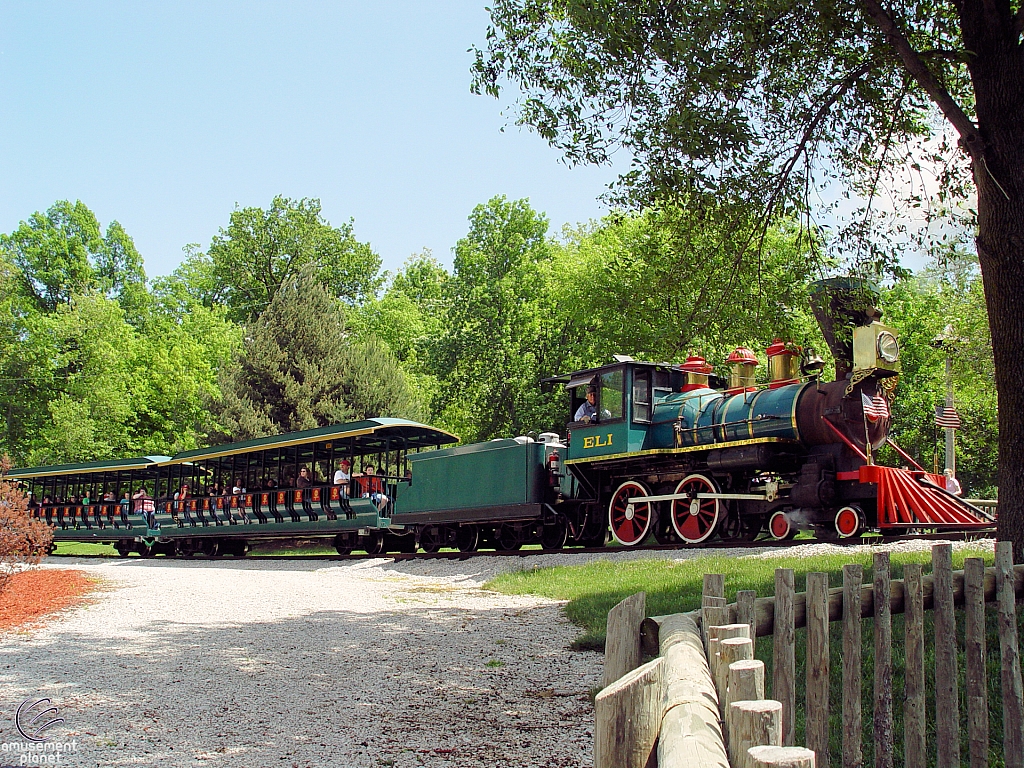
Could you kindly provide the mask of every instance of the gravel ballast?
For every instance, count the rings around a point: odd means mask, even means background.
[[[67,723],[49,734],[76,738],[77,752],[62,755],[61,766],[225,766],[305,768],[309,766],[590,766],[593,716],[589,693],[600,679],[602,656],[568,648],[580,631],[566,620],[560,603],[530,596],[507,596],[479,589],[488,578],[510,570],[642,557],[685,559],[702,556],[770,556],[780,550],[691,550],[433,560],[288,561],[259,559],[211,561],[58,559],[47,566],[80,569],[105,583],[88,604],[68,611],[41,627],[0,635],[0,733],[4,742],[20,740],[11,717],[26,697],[49,697]],[[850,548],[816,544],[783,550],[786,555],[817,554]],[[888,550],[927,549],[932,541],[886,545]],[[19,763],[9,754],[0,754],[0,765]],[[991,547],[991,541],[956,546]]]

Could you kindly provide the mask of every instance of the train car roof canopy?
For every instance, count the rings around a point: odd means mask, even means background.
[[[12,479],[23,479],[61,475],[95,475],[99,473],[101,477],[90,477],[90,480],[104,481],[116,477],[117,472],[133,471],[137,472],[150,470],[154,471],[160,466],[170,462],[172,457],[157,455],[151,456],[123,459],[118,459],[81,463],[32,467],[12,470],[7,476]]]
[[[230,459],[233,465],[235,456],[280,449],[288,461],[308,461],[314,448],[320,451],[342,448],[338,455],[363,455],[392,450],[440,446],[458,441],[457,437],[447,432],[409,420],[383,417],[289,433],[183,452],[175,455],[169,463],[228,464],[222,459]],[[333,446],[335,441],[346,441],[345,446]]]

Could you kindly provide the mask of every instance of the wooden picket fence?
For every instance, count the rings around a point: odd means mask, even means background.
[[[935,752],[938,768],[961,766],[956,607],[963,607],[968,764],[973,768],[989,765],[989,707],[986,683],[985,603],[995,603],[998,616],[1004,763],[1008,768],[1024,768],[1024,704],[1017,632],[1016,600],[1024,596],[1024,566],[1014,566],[1009,542],[996,544],[996,567],[986,569],[981,558],[966,558],[964,571],[952,571],[952,545],[942,543],[932,548],[932,573],[924,576],[920,564],[904,565],[904,580],[891,580],[888,552],[873,554],[873,584],[864,585],[861,565],[845,565],[842,588],[829,589],[828,573],[808,573],[806,593],[795,593],[793,569],[776,569],[774,597],[758,598],[751,592],[739,592],[735,603],[726,605],[724,576],[706,573],[701,610],[690,613],[644,619],[644,595],[633,595],[609,612],[604,688],[595,701],[595,768],[674,768],[678,766],[829,766],[829,624],[842,622],[841,766],[862,767],[862,618],[873,618],[874,681],[871,730],[876,768],[894,767],[892,614],[904,613],[903,764],[908,768],[924,768],[928,757],[925,681],[925,610],[934,612]],[[796,630],[806,630],[806,675],[803,682],[806,748],[795,747],[796,675]],[[764,698],[764,665],[753,659],[755,640],[768,635],[773,639],[771,701]],[[644,653],[657,658],[641,666]]]

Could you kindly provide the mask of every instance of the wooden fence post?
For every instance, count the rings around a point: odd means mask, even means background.
[[[611,609],[608,614],[604,664],[603,686],[607,687],[624,675],[639,666],[642,658],[640,627],[645,615],[645,593],[641,592],[626,598]]]
[[[708,641],[708,648],[707,657],[713,683],[719,698],[720,714],[724,715],[725,693],[725,686],[727,682],[727,665],[723,665],[720,650],[720,645],[724,640],[738,638],[749,639],[745,637],[749,631],[749,626],[745,624],[726,624],[726,625],[707,627]]]
[[[1024,693],[1022,685],[1015,604],[1013,554],[1012,543],[1000,541],[996,545],[996,572],[999,633],[1001,653],[1001,673],[1003,708],[1004,750],[1004,760],[1006,768],[1024,768]]]
[[[708,597],[725,598],[725,578],[723,574],[704,573],[703,578],[703,584],[702,597]]]
[[[752,644],[749,638],[741,637],[719,640],[719,658],[715,681],[720,703],[720,710],[724,719],[728,711],[728,684],[731,664],[735,662],[753,660]],[[725,736],[728,740],[728,732]]]
[[[600,692],[595,700],[594,768],[646,768],[657,741],[663,715],[664,689],[664,658],[660,657],[619,678]]]
[[[843,566],[843,639],[842,656],[843,678],[842,711],[842,759],[843,768],[861,768],[863,763],[862,752],[862,726],[861,703],[862,681],[862,634],[861,597],[863,581],[863,567],[857,563]]]
[[[710,628],[716,626],[725,626],[730,624],[729,613],[725,598],[704,597],[701,615],[701,628],[703,633],[705,652],[710,656],[710,647],[711,637],[709,633]]]
[[[806,606],[807,645],[806,652],[806,693],[805,706],[806,728],[806,746],[815,752],[817,766],[825,768],[829,766],[829,586],[827,573],[807,573]]]
[[[752,768],[815,768],[815,756],[813,751],[800,747],[780,747],[762,746],[749,749]]]
[[[986,649],[985,592],[984,588],[985,566],[983,558],[966,558],[964,562],[965,604],[966,696],[970,768],[985,768],[988,764],[988,715],[986,673]]]
[[[952,572],[952,547],[949,543],[932,546],[932,560],[934,581],[933,602],[935,637],[935,672],[937,768],[960,768],[959,734],[959,716],[957,668],[957,645]]]
[[[874,635],[874,713],[873,726],[875,759],[874,764],[876,768],[893,768],[893,737],[891,635],[890,572],[890,557],[888,552],[876,552],[873,557]]]
[[[756,591],[752,590],[739,590],[736,595],[736,623],[746,623],[750,625],[750,637],[753,647],[756,653],[756,616],[755,609]]]
[[[732,768],[748,768],[753,764],[748,751],[751,747],[762,746],[781,746],[781,714],[782,706],[779,702],[772,700],[747,701],[732,702],[727,713],[728,736],[728,753]]]
[[[735,701],[752,700],[760,700],[765,698],[765,667],[763,661],[751,659],[749,660],[737,661],[730,664],[727,689],[727,706]]]
[[[909,563],[904,566],[905,656],[904,750],[905,756],[905,768],[926,768],[926,744],[924,646],[924,602],[921,564]]]
[[[772,696],[782,704],[782,731],[783,745],[790,746],[795,742],[795,619],[794,610],[795,576],[793,569],[779,569],[775,573],[775,595],[773,641],[773,675]]]

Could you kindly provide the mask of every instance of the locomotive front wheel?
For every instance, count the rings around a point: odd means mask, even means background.
[[[688,494],[690,499],[677,499],[672,501],[672,525],[678,536],[688,544],[697,544],[708,540],[715,532],[724,511],[722,501],[716,498],[699,499],[695,496],[700,493],[719,493],[719,488],[713,479],[701,474],[693,474],[684,478],[676,487],[675,494]]]
[[[479,527],[474,524],[465,525],[459,526],[456,532],[456,545],[460,552],[474,552],[478,550],[480,539]]]
[[[614,493],[609,504],[609,523],[613,537],[623,546],[634,546],[640,544],[646,537],[652,526],[654,516],[652,504],[648,502],[632,502],[631,498],[651,496],[650,492],[644,484],[633,480],[629,480],[622,483]]]
[[[794,538],[797,532],[796,528],[792,526],[785,512],[780,510],[774,513],[769,521],[769,532],[774,540],[788,540]]]
[[[851,506],[845,506],[837,512],[834,523],[836,532],[840,538],[849,538],[860,534],[865,528],[864,516],[858,508]]]

